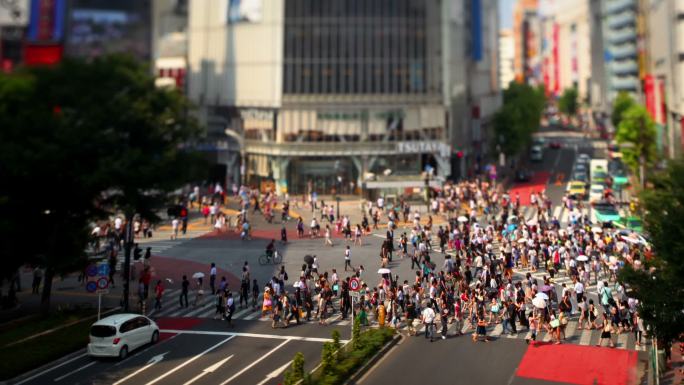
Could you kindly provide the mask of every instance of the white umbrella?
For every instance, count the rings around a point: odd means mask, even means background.
[[[540,292],[535,295],[535,298],[542,298],[544,300],[548,300],[549,298],[547,294]]]
[[[517,242],[523,244],[521,243],[526,243],[527,241],[527,239],[523,238],[519,238]]]
[[[193,278],[195,279],[204,278],[205,274],[201,272],[197,272],[193,274],[192,277]]]
[[[378,270],[378,274],[389,274],[391,273],[390,269],[386,268],[381,268]]]
[[[468,222],[468,218],[467,218],[464,216],[459,216],[457,219],[458,222],[462,222],[463,223]]]
[[[166,281],[171,284],[173,284],[173,280],[170,278],[166,278]]]
[[[300,288],[301,286],[301,281],[296,281],[293,285],[294,288]]]
[[[585,255],[579,255],[576,259],[577,261],[584,262],[588,261],[588,257]]]
[[[603,229],[599,227],[596,226],[591,228],[592,232],[597,233],[602,233],[603,231]]]
[[[537,308],[544,309],[542,308],[546,308],[546,301],[541,297],[534,297],[532,301],[533,305]]]
[[[615,256],[610,256],[609,259],[609,263],[612,264],[616,264],[618,260],[619,259]]]

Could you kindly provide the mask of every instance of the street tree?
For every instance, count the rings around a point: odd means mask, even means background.
[[[526,148],[531,142],[533,133],[538,129],[545,102],[543,90],[523,84],[513,82],[503,93],[503,105],[494,117],[494,124],[495,138],[493,144],[495,150],[502,152],[508,156],[513,156]]]
[[[636,104],[634,100],[628,92],[622,91],[617,96],[613,104],[613,109],[611,119],[613,127],[617,129],[619,125],[622,120],[624,113],[629,109]]]
[[[655,124],[646,110],[643,106],[635,104],[623,113],[619,126],[617,128],[616,139],[621,148],[623,155],[623,159],[628,166],[639,176],[641,188],[645,186],[646,168],[653,165],[657,159],[656,136],[656,129]]]
[[[663,342],[671,342],[684,332],[684,164],[684,160],[679,159],[670,162],[666,170],[656,174],[650,180],[654,187],[642,191],[640,196],[644,213],[644,224],[651,241],[654,253],[651,258],[642,258],[643,267],[636,270],[627,264],[621,273],[621,280],[627,283],[633,294],[639,301],[639,311],[644,323],[651,329],[649,333]]]
[[[179,92],[156,88],[147,68],[126,56],[105,56],[91,61],[65,60],[57,66],[25,69],[10,75],[0,75],[0,161],[0,177],[4,182],[0,188],[0,215],[5,229],[10,223],[9,240],[1,245],[3,254],[12,255],[11,262],[2,266],[1,275],[8,276],[23,264],[39,265],[45,269],[42,299],[43,311],[49,311],[52,277],[84,268],[91,223],[114,213],[124,213],[129,221],[136,213],[152,221],[157,220],[157,211],[167,204],[171,192],[190,180],[199,178],[199,156],[189,148],[201,134],[200,127],[189,112],[189,104]]]
[[[577,88],[574,87],[565,89],[558,102],[559,111],[568,117],[573,118],[577,113],[579,105],[578,98],[578,93]]]

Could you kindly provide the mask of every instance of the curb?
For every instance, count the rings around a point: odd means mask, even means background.
[[[357,383],[363,376],[365,374],[393,347],[403,338],[403,334],[398,333],[389,341],[374,355],[346,381],[343,383],[346,385],[353,385]]]

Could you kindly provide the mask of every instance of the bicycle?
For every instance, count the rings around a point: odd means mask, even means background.
[[[276,250],[272,255],[266,254],[259,256],[258,261],[260,265],[275,264],[281,264],[282,262],[282,257],[280,253]]]

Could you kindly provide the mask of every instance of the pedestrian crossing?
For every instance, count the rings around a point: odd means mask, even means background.
[[[220,318],[221,315],[216,312],[215,300],[214,296],[209,295],[201,297],[197,304],[193,304],[196,298],[196,293],[189,293],[190,306],[181,308],[177,302],[180,294],[180,288],[166,291],[162,303],[162,310],[151,310],[147,315],[153,318],[173,317],[188,318]],[[596,329],[591,330],[579,327],[577,314],[569,317],[562,342],[586,346],[596,346],[599,342],[601,331]],[[270,316],[262,316],[260,295],[256,309],[249,306],[242,308],[238,305],[232,319],[237,320],[261,322],[271,322]],[[503,322],[494,322],[487,327],[487,336],[492,339],[502,338],[524,340],[529,332],[517,324],[517,333],[504,333]],[[637,346],[634,334],[630,332],[624,332],[620,334],[612,333],[612,341],[617,349],[639,350],[646,351],[645,345]],[[474,328],[465,320],[459,331],[456,322],[448,324],[447,333],[447,338],[474,333]],[[341,314],[337,311],[326,319],[325,324],[344,327],[352,325],[350,318],[343,319]],[[538,333],[536,341],[549,343],[553,341],[552,335],[547,331],[543,329]],[[414,319],[414,328],[418,335],[425,335],[425,325]],[[404,319],[399,323],[398,330],[402,333],[407,334],[409,329],[408,325]],[[311,320],[302,319],[301,322],[305,324],[317,324],[318,320],[314,317],[312,312]],[[441,324],[438,318],[436,322],[436,338],[441,338]],[[379,327],[377,320],[370,316],[368,327],[375,328]]]
[[[571,319],[566,326],[564,334],[561,339],[561,343],[568,343],[586,346],[595,346],[599,343],[601,331],[596,329],[579,329],[577,319]],[[500,322],[493,325],[487,326],[487,337],[493,340],[502,338],[524,340],[528,337],[528,330],[525,329],[518,325],[516,333],[504,333],[503,323]],[[633,333],[625,331],[619,334],[611,333],[611,340],[617,349],[645,351],[647,348],[643,343],[639,346],[636,345],[636,341]],[[536,342],[550,343],[555,341],[551,333],[543,329],[537,334]],[[460,335],[456,327],[456,323],[451,323],[447,329],[447,339]],[[474,333],[474,329],[466,323],[462,328],[460,334],[469,336]],[[416,335],[425,335],[425,324],[415,324],[419,321],[414,321],[414,326],[417,332]],[[441,323],[437,320],[435,338],[441,338]],[[398,329],[404,334],[408,333],[408,325],[404,325]],[[372,324],[371,327],[377,327],[377,324]]]

